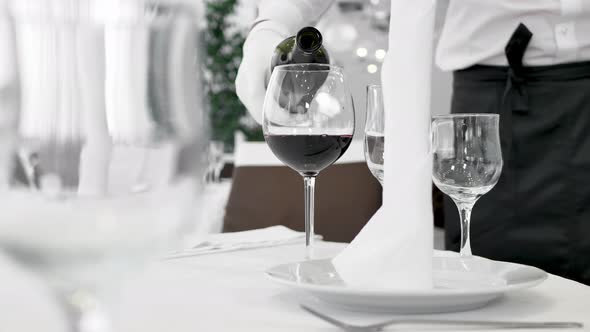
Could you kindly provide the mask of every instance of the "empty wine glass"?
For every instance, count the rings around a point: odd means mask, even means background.
[[[502,158],[499,134],[499,114],[452,114],[433,117],[431,130],[432,138],[433,168],[433,181],[440,190],[451,197],[457,206],[460,214],[461,230],[461,239],[460,256],[467,257],[472,255],[470,240],[470,219],[473,206],[480,197],[490,191],[496,184],[500,176],[503,163]]]
[[[0,63],[13,63],[13,67],[0,69],[0,247],[15,260],[43,277],[49,284],[66,317],[69,331],[108,331],[107,318],[100,313],[100,299],[125,275],[169,248],[190,225],[206,165],[206,115],[201,112],[202,106],[199,41],[201,33],[195,9],[173,4],[155,4],[142,0],[111,1],[95,0],[11,0],[11,16],[0,32]]]
[[[284,163],[303,176],[305,193],[305,223],[307,256],[312,257],[312,245],[314,234],[314,198],[315,178],[321,171],[335,162],[344,154],[352,140],[355,119],[353,104],[342,69],[336,66],[321,64],[292,64],[275,67],[271,76],[263,107],[263,129],[266,142],[275,155]]]
[[[383,98],[381,85],[368,85],[367,92],[365,134],[365,145],[364,147],[365,157],[368,167],[375,178],[383,185],[384,169],[384,131],[385,131]]]

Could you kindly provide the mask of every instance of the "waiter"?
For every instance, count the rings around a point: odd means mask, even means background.
[[[482,1],[450,0],[436,56],[439,68],[454,73],[451,113],[499,113],[504,165],[501,178],[495,188],[480,199],[473,211],[471,233],[474,254],[496,259],[534,265],[553,273],[590,285],[590,0],[538,0],[534,1],[506,0]],[[283,1],[261,0],[259,10],[259,16],[244,46],[244,57],[236,82],[237,93],[255,119],[260,121],[268,66],[274,46],[302,26],[315,23],[331,3],[327,1],[301,0]],[[458,250],[460,237],[458,215],[452,201],[447,200],[445,208],[446,245],[448,249]]]

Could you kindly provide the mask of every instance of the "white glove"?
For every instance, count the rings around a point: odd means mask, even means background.
[[[262,123],[262,109],[266,91],[266,87],[270,74],[271,59],[275,48],[281,41],[288,37],[287,33],[280,33],[282,29],[270,21],[262,22],[255,26],[248,36],[243,49],[243,58],[237,74],[235,83],[236,87],[236,93],[251,115],[258,123]],[[273,29],[268,26],[273,24]]]

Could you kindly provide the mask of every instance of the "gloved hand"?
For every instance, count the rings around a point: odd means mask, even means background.
[[[262,111],[268,80],[270,76],[270,68],[271,60],[275,47],[289,35],[280,31],[283,30],[277,25],[270,22],[262,22],[255,26],[248,36],[243,49],[243,58],[237,74],[235,83],[236,87],[236,93],[251,115],[258,123],[262,123]]]
[[[306,25],[313,25],[330,6],[334,0],[290,0],[286,1],[268,0],[259,0],[257,22],[249,34],[243,49],[243,58],[235,82],[237,95],[253,117],[258,123],[262,123],[262,109],[268,80],[270,76],[270,64],[275,47],[282,41],[293,34]]]

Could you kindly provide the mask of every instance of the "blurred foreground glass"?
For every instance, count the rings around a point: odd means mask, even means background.
[[[499,114],[452,114],[433,117],[431,129],[432,139],[433,167],[433,182],[444,193],[451,197],[457,206],[460,214],[461,230],[461,242],[460,253],[462,257],[468,257],[472,255],[470,240],[470,220],[472,208],[478,199],[492,189],[496,184],[500,176],[503,163],[502,158],[499,133]]]
[[[136,269],[149,258],[169,248],[189,227],[206,166],[206,116],[202,111],[198,42],[197,13],[186,7],[154,5],[138,0],[113,1],[93,0],[29,0],[11,2],[11,16],[0,25],[1,63],[13,65],[1,67],[0,77],[0,246],[13,258],[43,276],[52,287],[67,316],[70,331],[98,331],[109,326],[99,313],[99,298],[125,273]]]
[[[352,140],[355,119],[352,99],[342,69],[336,66],[321,64],[294,64],[275,67],[271,76],[266,95],[263,110],[263,129],[266,141],[272,151],[281,161],[304,177],[305,201],[305,221],[307,257],[313,257],[312,249],[314,233],[314,201],[315,179],[319,172],[337,161],[346,151]]]
[[[383,185],[384,169],[384,136],[385,130],[383,97],[381,85],[369,85],[367,88],[367,103],[366,112],[365,135],[365,145],[364,147],[365,157],[368,167],[375,178]]]

